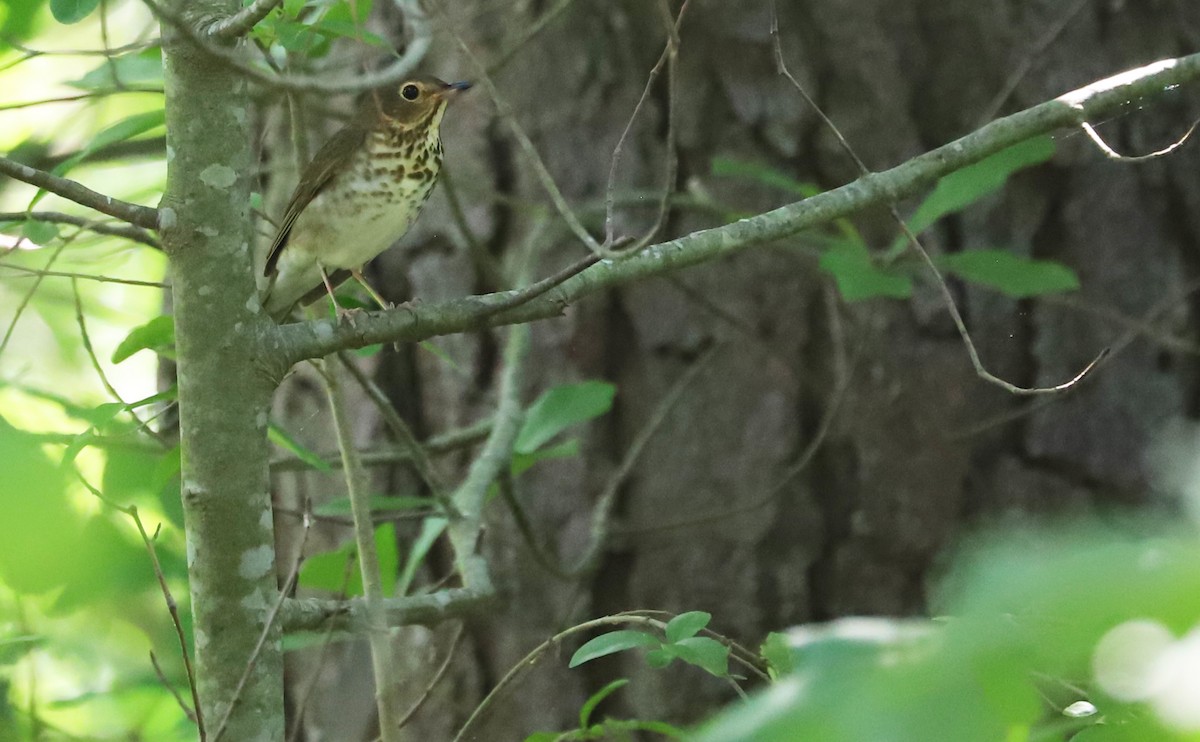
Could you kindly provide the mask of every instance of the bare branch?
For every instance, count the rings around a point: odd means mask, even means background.
[[[4,157],[0,157],[0,173],[63,197],[79,204],[145,229],[158,229],[158,209],[127,202],[104,195],[90,189],[75,181],[63,178],[26,166]]]
[[[39,211],[37,212],[0,212],[0,222],[35,221],[65,224],[82,227],[98,234],[120,237],[161,250],[161,245],[151,232],[137,227],[113,225],[79,216],[59,212]]]
[[[223,39],[234,39],[246,34],[280,4],[282,0],[255,0],[251,4],[234,14],[214,23],[207,31],[210,36]]]
[[[783,238],[879,204],[888,204],[916,193],[940,177],[1027,139],[1102,116],[1125,105],[1129,100],[1150,97],[1200,77],[1200,54],[1160,61],[1101,81],[991,123],[959,139],[883,172],[867,174],[854,182],[783,207],[716,228],[696,232],[658,244],[624,261],[601,261],[534,300],[513,309],[494,311],[516,293],[512,291],[469,297],[419,307],[403,306],[386,311],[271,327],[261,329],[262,358],[281,377],[294,363],[338,350],[385,342],[414,341],[480,327],[506,325],[559,315],[571,303],[588,295],[652,275],[660,275]]]
[[[659,6],[664,16],[668,39],[666,47],[648,77],[642,93],[614,149],[611,160],[605,197],[605,257],[624,257],[644,249],[665,224],[669,212],[670,198],[675,185],[678,165],[678,157],[676,137],[677,81],[677,61],[680,42],[679,30],[691,0],[684,0],[676,18],[672,21],[669,10],[661,1]],[[667,157],[663,186],[655,222],[632,246],[618,252],[614,244],[613,222],[614,218],[614,189],[617,168],[628,136],[636,119],[664,65],[668,68],[668,101],[666,147]]]

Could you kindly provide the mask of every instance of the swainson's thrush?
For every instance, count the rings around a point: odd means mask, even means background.
[[[286,317],[298,303],[315,299],[348,274],[355,276],[381,305],[385,303],[361,276],[361,267],[400,239],[413,224],[434,186],[441,164],[440,124],[450,99],[471,86],[465,82],[446,83],[432,76],[417,76],[396,87],[364,94],[353,121],[330,138],[304,170],[267,255],[264,273],[270,280],[263,297],[263,306],[276,320]]]

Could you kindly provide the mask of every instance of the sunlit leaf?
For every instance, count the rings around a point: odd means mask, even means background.
[[[161,52],[160,47],[152,47],[142,51],[109,58],[79,79],[65,84],[86,90],[109,90],[123,86],[143,88],[147,87],[156,88],[162,85],[163,75]]]
[[[1078,276],[1069,268],[1057,262],[1027,258],[1002,250],[972,250],[944,256],[939,261],[947,271],[969,281],[991,287],[1012,298],[1019,298],[1071,291],[1079,288]]]
[[[168,349],[173,349],[175,344],[175,330],[174,319],[172,315],[161,315],[133,329],[118,345],[114,351],[111,359],[113,363],[119,363],[141,350],[148,349],[160,353]]]
[[[554,387],[537,399],[529,409],[515,444],[515,451],[519,453],[531,453],[567,428],[600,416],[608,412],[611,408],[616,389],[614,385],[598,381],[588,381],[581,383]]]
[[[584,663],[618,652],[636,648],[658,647],[662,644],[657,637],[641,631],[631,630],[617,630],[600,635],[585,643],[573,654],[568,667],[573,668]]]
[[[38,443],[0,418],[0,462],[4,462],[4,473],[0,480],[0,501],[3,505],[3,515],[0,519],[0,577],[11,588],[22,593],[41,593],[61,585],[70,578],[71,566],[79,557],[78,547],[83,522],[68,500],[64,471],[50,462]]]
[[[771,632],[764,641],[760,650],[760,655],[767,661],[772,677],[777,679],[794,671],[795,667],[791,651],[787,645],[785,635],[779,632]]]
[[[66,160],[55,168],[55,173],[62,175],[101,149],[137,136],[161,127],[165,124],[165,110],[161,109],[128,116],[101,131],[86,144],[77,154]]]

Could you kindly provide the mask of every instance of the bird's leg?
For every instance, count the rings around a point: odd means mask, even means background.
[[[343,309],[338,303],[332,284],[323,265],[318,262],[317,265],[323,284],[334,306],[336,315],[339,317],[349,312]]]
[[[386,310],[392,308],[393,305],[387,301],[367,282],[360,269],[351,269],[351,274],[366,290],[369,294],[376,302],[380,308]]]

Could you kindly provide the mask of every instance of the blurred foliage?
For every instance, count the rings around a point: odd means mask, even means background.
[[[770,638],[763,649],[777,671],[777,681],[747,701],[728,709],[703,727],[694,738],[700,742],[775,741],[947,740],[1180,742],[1200,740],[1200,545],[1195,531],[1131,522],[1123,524],[1061,525],[993,536],[963,554],[933,600],[942,618],[933,620],[845,619],[821,626],[803,627]]]

